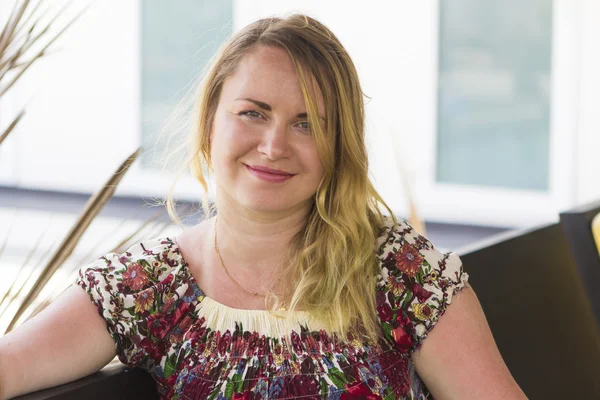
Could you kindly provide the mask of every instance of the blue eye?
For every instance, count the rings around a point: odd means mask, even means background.
[[[311,131],[311,127],[308,121],[303,121],[299,123],[298,126],[300,126],[301,129],[307,131]]]
[[[262,117],[262,115],[256,111],[252,110],[248,111],[244,111],[239,113],[238,115],[246,117],[252,119],[254,119]]]

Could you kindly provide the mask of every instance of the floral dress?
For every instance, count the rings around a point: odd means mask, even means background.
[[[247,310],[231,308],[206,296],[191,274],[175,240],[168,237],[144,241],[135,245],[123,254],[108,254],[80,269],[76,283],[86,290],[107,325],[107,329],[114,340],[119,360],[126,365],[147,370],[155,380],[161,399],[424,399],[431,398],[415,370],[410,357],[419,347],[452,300],[453,294],[467,285],[468,276],[463,270],[461,261],[454,252],[442,253],[404,221],[395,224],[388,218],[374,247],[381,266],[377,286],[377,312],[383,334],[378,345],[353,338],[344,343],[314,323],[307,312],[297,311],[292,325],[264,310]]]

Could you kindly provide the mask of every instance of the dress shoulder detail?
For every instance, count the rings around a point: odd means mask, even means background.
[[[137,367],[149,359],[144,345],[150,345],[148,338],[148,326],[157,316],[172,312],[195,299],[202,295],[190,285],[186,275],[182,269],[183,265],[178,248],[173,240],[165,237],[137,243],[121,254],[109,253],[79,269],[75,284],[81,286],[88,294],[91,300],[96,306],[100,315],[106,322],[108,331],[114,340],[119,358],[123,363]]]
[[[468,274],[464,272],[462,263],[458,255],[450,251],[444,252],[440,251],[427,239],[405,221],[398,219],[396,225],[388,216],[377,243],[377,256],[381,266],[377,289],[377,300],[378,316],[385,338],[394,344],[397,349],[408,355],[419,349],[424,340],[451,303],[454,295],[460,290],[468,286]]]

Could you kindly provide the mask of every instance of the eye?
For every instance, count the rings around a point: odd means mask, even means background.
[[[302,130],[310,133],[312,131],[310,123],[307,121],[301,121],[295,126],[297,126]]]
[[[262,116],[260,113],[254,110],[249,110],[251,111],[244,111],[239,113],[238,115],[251,119],[255,119],[263,117]]]

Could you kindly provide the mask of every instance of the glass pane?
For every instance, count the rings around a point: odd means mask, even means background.
[[[551,68],[552,0],[509,0],[500,2],[492,0],[455,0],[440,2],[440,34],[437,175],[438,182],[547,191],[549,184],[549,92]]]
[[[141,62],[142,142],[144,149],[142,165],[147,168],[159,167],[160,151],[147,151],[163,148],[162,143],[157,143],[162,125],[207,63],[217,50],[223,41],[229,37],[232,31],[232,1],[200,0],[179,0],[175,3],[162,0],[142,0],[141,5]],[[159,139],[166,142],[166,136]]]

